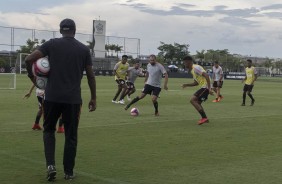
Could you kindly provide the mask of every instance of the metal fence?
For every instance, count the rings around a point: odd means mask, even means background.
[[[20,46],[26,45],[26,41],[29,39],[33,41],[49,40],[49,39],[62,37],[59,31],[43,30],[32,29],[0,26],[0,51],[15,51],[20,49]],[[118,53],[111,51],[110,55],[115,55],[115,56],[123,54],[132,55],[132,57],[138,57],[140,54],[140,39],[138,38],[119,37],[113,36],[106,36],[105,40],[105,44],[113,44],[117,45],[122,46],[122,50]],[[86,45],[88,45],[88,42],[92,42],[93,34],[81,33],[76,33],[75,38]],[[94,50],[95,53],[95,47]]]

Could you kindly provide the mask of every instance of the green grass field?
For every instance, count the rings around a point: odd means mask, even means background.
[[[97,85],[97,111],[89,113],[87,109],[87,105],[90,95],[85,78],[82,85],[83,106],[79,130],[79,140],[75,171],[77,178],[70,183],[85,184],[222,184],[280,184],[282,180],[282,116],[281,85],[282,79],[270,79],[262,78],[257,81],[253,93],[256,100],[255,106],[251,107],[249,97],[245,107],[241,107],[243,84],[239,81],[225,81],[222,92],[225,98],[219,103],[211,103],[214,97],[210,96],[207,102],[203,105],[210,120],[210,124],[197,125],[199,115],[189,102],[189,98],[197,89],[196,87],[183,90],[180,87],[182,83],[191,81],[191,79],[169,79],[169,91],[162,91],[159,101],[160,116],[155,118],[152,104],[149,95],[137,104],[141,114],[137,117],[131,117],[128,112],[123,110],[123,106],[119,104],[112,104],[111,101],[116,89],[116,85],[112,77],[96,77]],[[21,99],[31,85],[27,77],[17,75],[17,90],[0,90],[0,97],[0,168],[0,184],[47,183],[46,178],[45,160],[43,150],[42,131],[31,131],[37,109],[37,101],[34,94],[29,100]],[[62,154],[63,150],[64,138],[63,134],[57,134],[56,156],[57,176],[56,183],[67,183],[63,178]],[[143,79],[138,79],[136,86],[138,90],[134,96],[140,93],[143,83]]]

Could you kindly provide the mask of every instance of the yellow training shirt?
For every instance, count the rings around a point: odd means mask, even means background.
[[[202,75],[203,72],[206,72],[203,67],[202,67],[199,65],[193,64],[193,69],[191,71],[192,76],[193,74],[193,79],[197,82],[200,88],[208,88],[206,78],[203,76]]]
[[[246,74],[246,78],[247,77],[245,81],[245,84],[249,85],[253,85],[252,84],[255,78],[255,76],[257,73],[256,69],[254,68],[256,67],[251,66],[249,69],[248,66],[245,70]]]
[[[115,65],[114,69],[120,78],[117,78],[116,74],[115,76],[115,80],[120,79],[121,79],[125,80],[129,66],[129,64],[127,63],[123,64],[121,61],[119,62]]]

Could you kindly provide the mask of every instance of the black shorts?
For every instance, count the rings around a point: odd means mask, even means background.
[[[41,108],[43,104],[43,98],[38,96],[37,96],[39,108]]]
[[[114,81],[116,81],[118,85],[124,85],[125,84],[125,80],[121,79],[117,79]]]
[[[195,95],[198,99],[198,101],[203,102],[207,100],[208,99],[209,91],[207,88],[202,88],[200,89],[194,93],[194,97]]]
[[[217,88],[222,88],[223,84],[223,81],[214,81],[213,83],[213,87],[215,88],[219,87]]]
[[[159,96],[160,92],[161,92],[161,88],[152,86],[147,84],[145,84],[144,89],[143,87],[142,93],[147,94],[154,95],[155,96]]]
[[[128,81],[126,82],[127,88],[128,89],[134,89],[135,88],[134,83]]]
[[[248,92],[252,92],[252,90],[254,86],[255,85],[249,85],[245,84],[243,90],[245,92],[250,91]]]

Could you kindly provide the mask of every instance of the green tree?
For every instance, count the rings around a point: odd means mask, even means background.
[[[33,40],[29,39],[26,41],[26,45],[20,46],[20,49],[16,51],[19,53],[30,53],[34,51],[37,47],[39,42],[38,41],[38,40],[31,41]]]
[[[113,46],[115,52],[117,53],[117,57],[118,57],[118,53],[122,51],[123,46],[115,45],[114,44],[114,48]]]
[[[171,61],[181,61],[183,57],[189,54],[188,48],[189,50],[189,44],[181,44],[177,43],[171,44],[167,44],[163,42],[159,42],[162,44],[157,49],[161,51],[158,54],[158,56],[162,57],[164,59],[164,63],[167,63]]]
[[[205,58],[205,50],[200,50],[202,51],[196,51],[196,53],[195,57],[200,60],[201,63]]]

